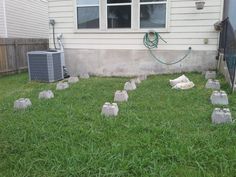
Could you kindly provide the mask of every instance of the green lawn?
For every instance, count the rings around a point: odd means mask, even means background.
[[[236,176],[236,124],[216,125],[211,125],[211,114],[214,107],[208,102],[212,91],[204,89],[205,81],[202,74],[190,73],[186,75],[197,85],[194,89],[183,91],[171,90],[167,80],[180,76],[178,74],[153,76],[142,82],[138,89],[129,93],[129,101],[119,105],[120,110],[119,115],[116,119],[101,117],[101,108],[104,102],[113,100],[114,92],[118,89],[122,89],[127,78],[92,78],[88,80],[83,80],[64,91],[55,91],[55,84],[29,83],[27,74],[1,77],[0,82],[0,177],[27,177],[37,176],[41,177],[94,176],[163,176],[196,177],[200,176],[231,177]],[[13,106],[14,101],[22,97],[29,97],[34,105],[26,111],[14,111]],[[38,93],[46,89],[52,89],[55,95],[54,99],[47,101],[38,99]],[[236,117],[236,94],[229,96],[231,113]],[[226,84],[221,77],[223,90],[230,91]]]

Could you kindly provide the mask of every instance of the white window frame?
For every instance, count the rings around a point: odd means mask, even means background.
[[[75,11],[74,15],[75,25],[75,29],[76,31],[85,32],[95,32],[100,30],[101,28],[101,16],[102,18],[101,11],[101,1],[103,0],[99,0],[99,3],[97,4],[82,5],[78,5],[77,2],[77,0],[74,0],[74,7]],[[83,28],[79,29],[78,26],[78,7],[98,7],[99,11],[99,27],[97,28]]]
[[[143,31],[154,30],[160,32],[164,31],[168,31],[169,27],[169,5],[168,1],[170,0],[163,1],[165,0],[161,1],[153,2],[140,2],[140,0],[137,1],[139,1],[138,12],[138,27],[139,31]],[[140,19],[141,5],[150,5],[153,4],[165,4],[166,6],[166,15],[165,28],[141,28],[140,26],[141,24]]]
[[[140,4],[144,4],[138,0],[134,0],[130,3],[121,3],[107,4],[107,0],[99,0],[99,28],[95,28],[79,29],[77,28],[78,24],[77,13],[77,9],[78,5],[76,0],[74,0],[74,33],[95,33],[93,34],[100,33],[140,33],[147,32],[150,30],[154,30],[158,32],[170,32],[170,25],[169,27],[170,21],[170,0],[165,1],[166,5],[166,27],[164,28],[140,28]],[[110,6],[127,5],[131,5],[131,28],[108,28],[107,13],[107,5]],[[144,2],[147,4],[153,3],[154,4],[163,4],[163,2]],[[134,9],[136,7],[139,9]]]
[[[124,31],[128,31],[133,30],[133,19],[134,21],[133,15],[134,17],[133,12],[133,7],[134,7],[133,3],[135,0],[130,1],[132,2],[126,3],[107,3],[107,0],[105,0],[106,2],[106,18],[105,16],[106,24],[106,31],[110,32],[111,31],[120,31],[118,30]],[[113,6],[124,6],[126,5],[129,6],[127,5],[131,6],[131,27],[129,28],[108,28],[108,7]]]

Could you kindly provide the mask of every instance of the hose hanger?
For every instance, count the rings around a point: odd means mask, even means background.
[[[166,41],[162,38],[158,32],[152,31],[148,31],[150,32],[145,33],[143,40],[143,43],[146,48],[150,50],[149,51],[152,57],[160,63],[162,64],[169,65],[173,65],[178,63],[182,61],[188,57],[191,52],[192,49],[193,48],[189,47],[187,52],[183,57],[172,62],[165,62],[164,60],[160,59],[154,54],[152,49],[154,49],[158,48],[159,41],[161,40],[166,43],[168,42]]]

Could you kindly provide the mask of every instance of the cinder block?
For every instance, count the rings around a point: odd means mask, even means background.
[[[69,84],[66,82],[59,82],[56,87],[56,90],[64,90],[68,88],[69,88]]]
[[[73,84],[79,82],[79,78],[77,77],[70,77],[68,80],[69,85],[70,84]]]
[[[14,108],[17,109],[25,109],[31,106],[32,106],[32,104],[30,100],[31,99],[25,98],[21,98],[17,100],[14,102]]]
[[[124,86],[124,90],[129,91],[135,90],[136,89],[136,85],[135,82],[131,81],[127,82],[126,82]]]
[[[228,97],[225,91],[213,91],[213,92],[210,98],[212,104],[215,105],[228,105]]]
[[[126,90],[121,91],[119,90],[115,92],[114,101],[117,102],[123,102],[128,101],[128,94]]]
[[[147,75],[141,75],[137,77],[141,80],[140,81],[146,80],[147,79]]]
[[[102,113],[101,114],[107,117],[111,117],[116,116],[118,115],[119,109],[117,103],[112,103],[112,104],[108,102],[107,102],[103,105],[102,109]]]
[[[138,78],[133,78],[135,79],[131,79],[130,81],[135,83],[136,84],[140,84],[141,82],[142,81]]]
[[[53,93],[51,90],[46,90],[48,91],[43,91],[39,93],[39,99],[50,99],[54,98],[54,94]]]
[[[206,82],[205,88],[210,89],[216,90],[220,90],[220,82],[217,80],[208,79],[207,84]]]
[[[205,75],[205,79],[215,79],[216,77],[216,71],[206,71]]]
[[[83,79],[89,79],[90,77],[88,73],[82,73],[84,74],[80,74],[80,78]]]
[[[215,108],[213,112],[211,117],[212,121],[212,123],[217,124],[226,123],[230,123],[232,122],[232,118],[230,110],[227,108],[222,109],[220,108]]]

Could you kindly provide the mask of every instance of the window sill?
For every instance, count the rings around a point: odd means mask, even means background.
[[[137,30],[127,29],[110,29],[106,30],[94,29],[83,29],[79,30],[79,29],[74,30],[75,35],[76,34],[80,33],[81,34],[92,34],[90,33],[97,34],[104,34],[109,33],[113,34],[124,33],[145,33],[152,30],[160,33],[169,33],[170,31],[170,29],[168,28],[157,29],[159,28],[154,29],[150,28],[151,29],[141,29]]]

